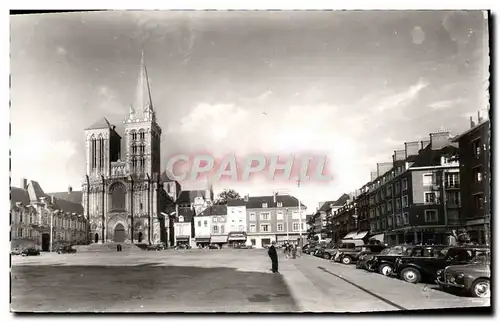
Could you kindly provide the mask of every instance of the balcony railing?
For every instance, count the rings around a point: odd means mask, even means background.
[[[452,188],[450,189],[456,188],[460,188],[460,183],[458,182],[446,182],[445,184],[445,188],[449,189]]]

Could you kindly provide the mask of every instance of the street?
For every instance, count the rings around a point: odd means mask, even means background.
[[[250,312],[296,312],[303,311],[326,312],[358,312],[488,306],[491,300],[461,297],[438,290],[435,285],[418,284],[414,285],[395,279],[356,269],[351,265],[338,264],[308,255],[292,260],[285,260],[280,250],[280,274],[272,274],[266,250],[225,249],[221,250],[205,250],[194,249],[174,251],[121,253],[112,252],[65,254],[61,255],[44,253],[40,256],[27,257],[13,256],[11,275],[11,310],[20,312]]]

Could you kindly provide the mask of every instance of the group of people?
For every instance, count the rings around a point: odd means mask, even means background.
[[[268,250],[268,255],[271,259],[272,265],[271,271],[274,273],[279,273],[278,268],[278,255],[275,245],[276,247],[276,243],[274,240]],[[295,259],[297,255],[297,245],[291,244],[287,242],[287,243],[284,244],[284,250],[285,256],[288,260],[291,256],[291,258]]]

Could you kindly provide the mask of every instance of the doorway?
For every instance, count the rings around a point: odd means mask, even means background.
[[[123,225],[121,224],[117,224],[114,231],[114,241],[120,243],[125,241],[125,230]]]
[[[143,233],[141,232],[139,232],[138,237],[138,242],[141,243],[143,238]]]
[[[99,239],[99,237],[98,233],[95,233],[95,238],[94,239],[95,243],[98,243]]]
[[[50,245],[50,234],[47,233],[43,233],[42,236],[42,251],[49,251]]]

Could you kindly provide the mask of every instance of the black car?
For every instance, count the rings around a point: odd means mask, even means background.
[[[352,248],[348,248],[342,249],[337,252],[338,256],[334,256],[336,260],[343,263],[347,265],[352,263],[356,263],[362,255],[377,254],[383,250],[387,248],[387,246],[379,244],[368,244],[363,246]]]
[[[71,253],[75,253],[78,251],[75,249],[71,247],[73,246],[65,246],[58,248],[57,251],[56,250],[57,254],[64,254]]]
[[[385,247],[382,249],[370,249],[372,250],[362,252],[359,256],[356,262],[356,268],[361,269],[367,269],[367,264],[376,256],[381,256],[386,255],[390,252],[392,248],[390,247]]]
[[[439,251],[428,254],[422,254],[419,256],[414,256],[410,257],[406,256],[400,257],[395,263],[394,274],[409,283],[418,283],[423,280],[434,282],[438,276],[438,271],[445,269],[447,266],[456,265],[464,265],[470,263],[474,257],[484,254],[489,254],[490,250],[489,246],[464,245],[465,246],[455,246],[444,248]]]
[[[431,249],[436,248],[440,250],[446,246],[410,245],[397,245],[385,250],[379,254],[370,259],[366,262],[366,269],[373,272],[377,272],[383,275],[387,276],[392,275],[394,268],[396,260],[401,256],[417,256],[425,249],[428,253]]]
[[[27,248],[23,250],[22,249],[21,255],[24,256],[36,256],[40,255],[40,251],[38,249],[32,248]]]
[[[146,249],[148,251],[160,251],[166,249],[166,246],[162,243],[158,244],[152,244],[147,246]]]

